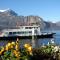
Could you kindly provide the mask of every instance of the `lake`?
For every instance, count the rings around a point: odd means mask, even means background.
[[[38,43],[38,46],[40,46],[44,44],[45,45],[49,43],[47,42],[51,42],[51,39],[55,39],[54,40],[57,45],[60,45],[60,31],[51,31],[55,33],[56,33],[53,38],[49,38],[39,39],[35,39],[36,41],[36,46]],[[21,48],[23,45],[23,44],[28,43],[32,44],[31,40],[32,41],[31,39],[21,39],[19,40]],[[9,41],[10,40],[0,40],[0,46],[5,46]],[[17,40],[12,40],[15,41]]]

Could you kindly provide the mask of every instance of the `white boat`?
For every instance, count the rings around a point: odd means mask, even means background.
[[[33,25],[35,26],[19,26],[18,28],[12,29],[6,29],[2,30],[2,33],[0,34],[0,38],[4,38],[2,37],[8,38],[12,38],[14,37],[17,38],[15,37],[24,38],[30,37],[29,38],[33,36],[36,36],[40,38],[46,37],[49,38],[47,37],[52,37],[54,35],[51,33],[41,33],[40,26],[39,26]]]

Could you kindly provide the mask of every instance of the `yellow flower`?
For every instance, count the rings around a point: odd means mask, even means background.
[[[2,52],[0,50],[0,55],[2,55]]]
[[[27,48],[30,46],[29,44],[25,44],[24,47]]]
[[[15,54],[16,57],[19,57],[18,54]]]
[[[0,52],[0,55],[4,52],[5,48],[3,47]]]
[[[12,52],[15,54],[17,54],[17,51],[15,50]]]
[[[1,52],[0,50],[0,54],[1,56]]]
[[[14,55],[18,58],[19,56],[20,58],[20,53],[16,52],[18,53]]]
[[[32,48],[30,44],[25,44],[24,46],[29,53],[31,56],[32,54]]]
[[[32,51],[32,47],[30,45],[28,48],[28,51]]]
[[[8,46],[6,44],[5,50],[8,50]]]
[[[28,53],[31,55],[33,55],[32,52],[32,51]]]
[[[17,53],[20,55],[20,54],[19,50]]]
[[[1,53],[2,52],[5,50],[4,47],[1,49]]]
[[[7,46],[10,47],[11,45],[11,43],[8,43]]]
[[[16,42],[15,49],[18,50],[19,50],[19,44],[20,43]]]
[[[13,44],[12,46],[11,44],[10,48],[14,48]]]
[[[11,42],[12,45],[15,45],[15,42]]]
[[[5,48],[5,50],[7,50],[11,49],[11,45],[13,44],[9,43],[8,43]]]
[[[20,52],[15,50],[13,52],[16,57],[19,57],[20,56]]]

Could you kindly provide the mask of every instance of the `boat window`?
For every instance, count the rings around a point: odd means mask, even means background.
[[[37,26],[36,28],[38,28]]]
[[[27,33],[27,31],[26,31],[23,33]]]
[[[22,32],[13,32],[13,34],[25,34],[32,33],[32,31],[26,31]]]
[[[29,27],[29,29],[32,29],[32,27]]]
[[[21,32],[17,32],[17,34],[21,34]]]
[[[16,34],[16,32],[13,32],[13,34]]]
[[[28,27],[25,27],[25,29],[28,29]]]
[[[9,34],[12,34],[12,32],[9,32]]]
[[[25,29],[32,29],[32,27],[25,27]]]
[[[29,31],[29,33],[32,33],[32,31]]]
[[[16,35],[16,33],[19,34],[24,34],[26,32],[15,32]]]
[[[37,28],[39,27],[35,27],[33,28]]]

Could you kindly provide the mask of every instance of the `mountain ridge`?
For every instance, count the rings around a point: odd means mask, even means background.
[[[17,24],[18,25],[21,25],[19,26],[24,25],[30,25],[37,24],[38,25],[39,24],[42,30],[43,29],[46,30],[44,29],[48,29],[52,30],[50,29],[55,30],[53,29],[57,30],[60,29],[60,25],[56,25],[59,23],[55,23],[44,21],[44,19],[38,16],[31,15],[27,16],[18,16],[18,14],[14,11],[10,9],[5,10],[7,11],[1,12],[0,13],[0,30],[8,28],[15,28]]]

